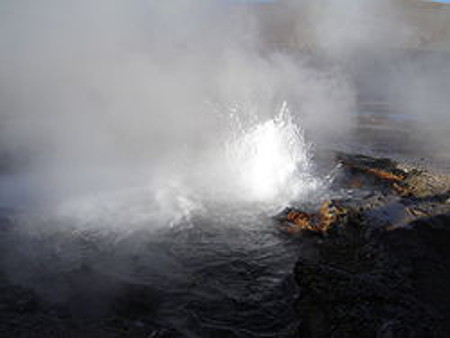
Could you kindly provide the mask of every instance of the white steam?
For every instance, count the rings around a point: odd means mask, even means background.
[[[92,196],[99,203],[109,203],[106,195],[130,196],[129,191],[139,191],[146,196],[142,213],[172,215],[177,219],[204,205],[205,201],[242,201],[282,205],[295,198],[306,198],[315,184],[311,174],[309,142],[329,142],[350,134],[354,125],[355,102],[365,86],[382,95],[399,110],[418,118],[426,129],[447,139],[448,72],[439,71],[448,63],[426,58],[420,63],[401,51],[402,62],[391,62],[392,50],[417,45],[423,32],[412,23],[410,14],[398,1],[281,1],[270,4],[251,4],[221,0],[128,1],[6,0],[0,6],[0,132],[2,158],[12,158],[27,175],[21,184],[22,193],[17,193],[11,183],[1,195],[25,196],[27,200],[51,210],[66,202]],[[285,99],[291,111],[278,109]]]
[[[2,151],[22,160],[20,169],[28,173],[25,196],[39,206],[52,210],[71,201],[78,201],[93,196],[97,202],[86,215],[102,210],[101,203],[110,203],[106,195],[122,191],[139,191],[145,194],[147,212],[164,215],[173,213],[175,220],[207,201],[262,201],[279,205],[293,198],[304,197],[311,185],[308,148],[298,125],[313,135],[335,128],[335,134],[346,130],[353,100],[351,92],[335,70],[316,69],[300,59],[263,48],[257,17],[240,5],[225,1],[178,0],[169,2],[136,0],[130,1],[39,1],[5,1],[1,3],[0,58],[1,139]],[[335,114],[339,123],[321,126],[322,116]],[[296,115],[276,109],[285,98]],[[232,112],[230,107],[242,107]],[[114,206],[116,210],[128,208]]]

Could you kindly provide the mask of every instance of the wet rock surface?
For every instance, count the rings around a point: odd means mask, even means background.
[[[368,192],[363,199],[344,199],[331,202],[339,205],[340,213],[325,231],[316,229],[286,217],[282,221],[282,230],[297,235],[302,251],[295,268],[295,278],[300,290],[296,306],[301,322],[298,332],[298,337],[447,337],[450,330],[450,250],[450,230],[449,177],[408,167],[387,159],[378,159],[360,155],[338,154],[336,160],[342,164],[342,177],[337,179],[338,184],[354,189],[364,189]],[[289,210],[288,214],[302,211]],[[323,213],[322,207],[315,217]]]

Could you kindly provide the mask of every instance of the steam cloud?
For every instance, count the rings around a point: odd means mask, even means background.
[[[70,192],[112,185],[129,184],[130,177],[167,175],[181,165],[184,171],[194,170],[191,163],[201,163],[225,141],[234,127],[228,116],[230,107],[238,105],[244,108],[238,111],[240,122],[249,126],[274,118],[282,101],[287,100],[299,126],[325,135],[332,131],[335,135],[345,130],[349,124],[353,101],[352,92],[335,69],[317,69],[307,66],[306,62],[276,51],[264,50],[258,21],[251,12],[225,1],[198,1],[180,0],[164,3],[157,1],[46,1],[37,3],[32,1],[7,1],[2,3],[1,56],[2,147],[4,151],[25,157],[29,170],[38,173],[31,182],[40,189],[38,199],[60,199]],[[333,122],[322,126],[324,117],[332,118]]]

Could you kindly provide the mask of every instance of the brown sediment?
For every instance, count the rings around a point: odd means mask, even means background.
[[[340,217],[345,214],[344,208],[334,201],[324,201],[321,205],[317,213],[309,213],[299,210],[290,210],[283,221],[282,230],[291,234],[295,234],[304,231],[309,231],[319,233],[326,233]]]
[[[282,230],[286,232],[291,234],[295,234],[300,232],[304,230],[313,231],[317,231],[313,224],[314,218],[314,214],[312,214],[297,210],[292,210],[287,214],[286,219],[287,222],[283,222]]]
[[[383,180],[394,181],[396,182],[403,181],[405,177],[403,176],[397,175],[393,173],[386,171],[381,170],[372,168],[367,168],[366,171],[367,173],[372,174]]]

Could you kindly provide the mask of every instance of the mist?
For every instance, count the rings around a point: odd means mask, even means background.
[[[291,42],[313,51],[314,57],[322,57],[336,66],[352,86],[360,110],[368,102],[378,102],[385,105],[388,112],[396,118],[409,121],[414,130],[410,140],[411,145],[416,152],[429,157],[448,158],[449,126],[450,121],[448,110],[450,103],[447,93],[450,76],[448,72],[450,59],[448,52],[450,46],[448,18],[448,8],[444,4],[416,1],[387,0],[377,1],[366,0],[358,1],[349,0],[344,2],[340,1],[285,1],[285,12],[280,11],[282,16],[293,18],[295,34],[291,34]]]
[[[69,2],[44,1],[38,4],[30,1],[10,1],[2,4],[1,44],[2,100],[2,148],[6,152],[25,157],[26,167],[45,177],[37,180],[55,190],[77,190],[86,184],[90,190],[98,184],[115,184],[145,171],[149,177],[161,171],[167,179],[172,167],[183,166],[183,171],[198,170],[197,166],[229,139],[235,123],[229,116],[231,108],[240,106],[236,119],[247,128],[273,118],[286,99],[300,128],[322,129],[319,116],[336,116],[335,120],[345,119],[352,102],[351,92],[334,74],[312,69],[286,55],[276,52],[263,52],[256,17],[235,5],[225,2],[176,1],[169,4],[141,1],[123,2],[119,1]],[[342,130],[347,123],[339,123]]]

